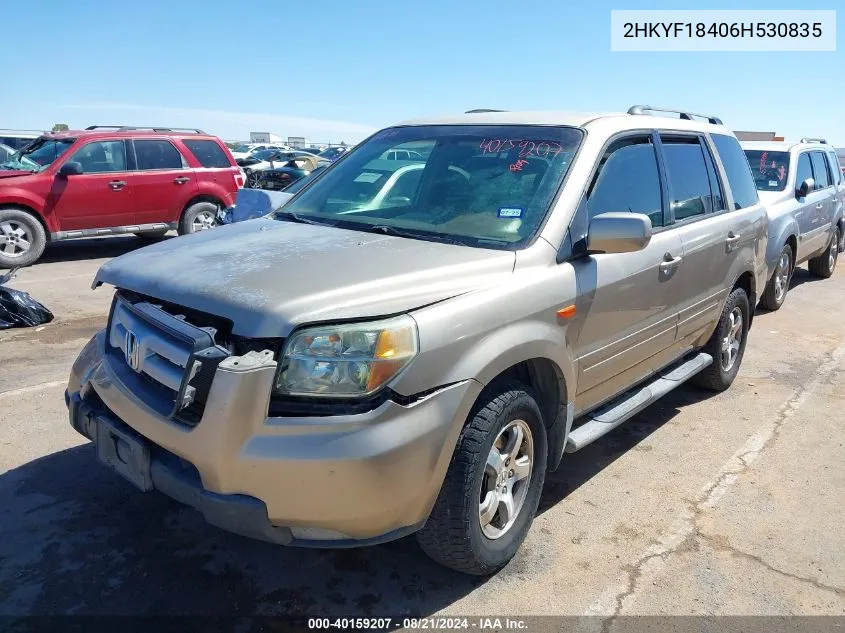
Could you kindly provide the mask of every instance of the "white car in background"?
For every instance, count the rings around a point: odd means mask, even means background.
[[[256,152],[266,150],[291,150],[287,145],[280,144],[256,143],[242,144],[231,151],[231,152],[236,161],[251,157]]]

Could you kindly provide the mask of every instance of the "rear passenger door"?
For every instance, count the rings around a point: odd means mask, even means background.
[[[679,292],[677,275],[682,253],[682,246],[678,232],[664,227],[664,199],[653,136],[647,132],[615,138],[604,151],[587,193],[573,221],[573,234],[583,233],[591,219],[600,213],[626,211],[648,215],[652,221],[653,235],[645,249],[634,253],[599,254],[572,259],[581,296],[577,310],[579,315],[576,354],[578,358],[578,390],[576,394],[576,410],[583,411],[601,404],[669,362],[676,337],[677,312],[672,298]]]
[[[133,177],[136,218],[136,223],[143,224],[170,222],[177,222],[186,204],[197,193],[196,175],[187,162],[172,142],[164,137],[153,139],[136,139],[132,141],[135,173]]]
[[[812,227],[808,241],[810,245],[808,249],[812,254],[827,247],[830,239],[831,221],[835,193],[826,159],[823,151],[812,151],[810,154],[816,191],[820,194],[815,202],[809,210],[812,218]]]
[[[753,231],[744,227],[740,212],[728,213],[724,195],[710,147],[702,134],[660,131],[660,147],[666,175],[666,185],[669,204],[669,222],[680,238],[683,246],[682,260],[676,273],[677,281],[669,303],[677,310],[679,316],[677,341],[680,348],[691,347],[693,342],[704,334],[710,332],[718,318],[727,292],[733,282],[730,278],[737,250],[741,243],[753,239]]]

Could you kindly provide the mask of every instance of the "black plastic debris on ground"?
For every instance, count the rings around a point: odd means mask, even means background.
[[[30,327],[51,322],[55,316],[48,309],[25,292],[5,287],[6,282],[13,278],[18,269],[14,268],[4,275],[0,275],[0,330],[16,327]]]

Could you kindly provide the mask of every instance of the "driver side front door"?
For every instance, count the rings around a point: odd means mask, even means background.
[[[135,219],[132,180],[127,169],[126,146],[124,140],[95,140],[83,145],[64,157],[62,164],[73,161],[81,164],[83,174],[65,176],[56,174],[51,187],[49,205],[57,220],[61,231],[109,228],[134,224]]]

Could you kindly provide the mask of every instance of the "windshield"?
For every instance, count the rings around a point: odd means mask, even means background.
[[[755,150],[746,150],[745,152],[753,173],[756,186],[759,191],[783,191],[786,187],[790,161],[788,152]]]
[[[279,150],[259,150],[261,151],[254,152],[251,157],[262,161],[267,160],[279,154]]]
[[[391,128],[380,132],[359,146],[315,183],[284,208],[286,213],[344,227],[389,233],[391,229],[422,239],[434,239],[490,248],[518,249],[530,240],[543,223],[551,203],[581,141],[583,133],[577,128],[540,126],[446,125]]]
[[[241,145],[236,147],[236,148],[231,151],[235,152],[242,153],[247,153],[250,151],[250,147],[247,145]]]
[[[63,139],[57,140],[45,138],[39,138],[28,146],[11,155],[0,167],[4,169],[35,171],[42,171],[48,167],[74,143],[76,139]]]

